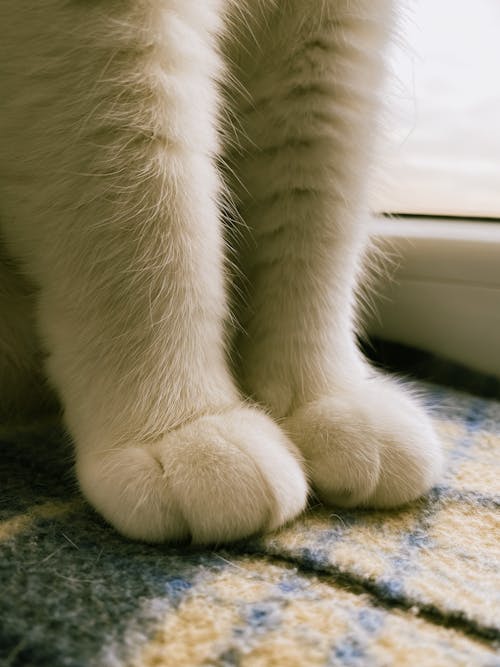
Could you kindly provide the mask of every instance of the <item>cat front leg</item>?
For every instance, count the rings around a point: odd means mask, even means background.
[[[302,511],[308,491],[297,450],[268,416],[239,398],[226,364],[223,329],[227,311],[224,278],[224,249],[219,220],[220,183],[216,169],[218,100],[216,81],[222,71],[216,45],[221,22],[218,2],[180,1],[104,3],[62,3],[55,0],[35,10],[25,1],[0,12],[7,37],[0,49],[5,68],[1,125],[5,149],[1,188],[3,231],[10,250],[38,288],[38,328],[48,355],[47,372],[62,401],[67,425],[75,443],[77,476],[83,493],[98,511],[124,535],[150,541],[191,538],[195,542],[221,542],[275,527]]]
[[[243,332],[238,341],[243,386],[279,419],[304,454],[314,489],[324,501],[335,504],[389,506],[406,502],[426,492],[437,479],[441,466],[441,449],[428,416],[406,389],[371,369],[358,350],[355,337],[356,288],[363,275],[363,257],[367,234],[365,186],[378,107],[377,96],[382,73],[382,55],[391,22],[391,3],[385,0],[323,0],[280,3],[269,3],[267,16],[256,18],[238,56],[232,57],[246,93],[239,101],[242,149],[232,166],[238,173],[233,185],[249,233],[241,247],[241,263],[245,277],[246,303],[240,308]]]

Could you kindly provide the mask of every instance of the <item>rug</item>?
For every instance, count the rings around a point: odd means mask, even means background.
[[[500,667],[500,402],[433,384],[419,383],[447,450],[447,472],[440,485],[419,501],[395,512],[338,510],[314,506],[298,520],[279,532],[224,548],[208,549],[142,545],[120,538],[79,496],[71,470],[71,452],[67,438],[58,424],[49,422],[0,433],[0,666],[5,667],[310,667],[319,666],[338,667]]]

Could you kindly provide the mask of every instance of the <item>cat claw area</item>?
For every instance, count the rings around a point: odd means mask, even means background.
[[[297,409],[284,423],[285,430],[303,454],[312,486],[319,499],[329,505],[344,507],[362,506],[366,507],[387,508],[407,503],[426,493],[439,478],[443,462],[440,444],[429,418],[410,393],[390,380],[380,377],[367,380],[359,387],[312,401]]]
[[[190,540],[194,543],[215,543],[233,541],[262,531],[275,529],[304,510],[307,497],[307,484],[298,452],[275,423],[263,413],[252,407],[240,407],[224,413],[201,417],[169,433],[155,444],[126,446],[105,451],[83,454],[77,461],[77,474],[83,493],[95,508],[124,536],[149,542],[178,541]]]

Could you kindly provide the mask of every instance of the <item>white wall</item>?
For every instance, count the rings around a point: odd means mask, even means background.
[[[368,332],[386,339],[419,347],[459,362],[477,370],[500,377],[500,225],[496,223],[460,222],[415,219],[402,219],[396,220],[378,219],[373,222],[373,234],[385,241],[398,258],[392,282],[385,281],[377,286],[381,294],[376,303],[377,317],[369,318]]]

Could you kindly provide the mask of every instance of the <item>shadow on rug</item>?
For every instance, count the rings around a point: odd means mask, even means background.
[[[81,500],[71,474],[71,451],[59,426],[49,424],[2,434],[0,472],[0,666],[5,667],[195,667],[199,665],[254,667],[364,666],[499,667],[500,611],[500,403],[433,385],[420,385],[447,449],[448,465],[444,482],[424,499],[396,512],[328,510],[317,506],[282,531],[226,548],[207,550],[136,544],[119,537]]]

